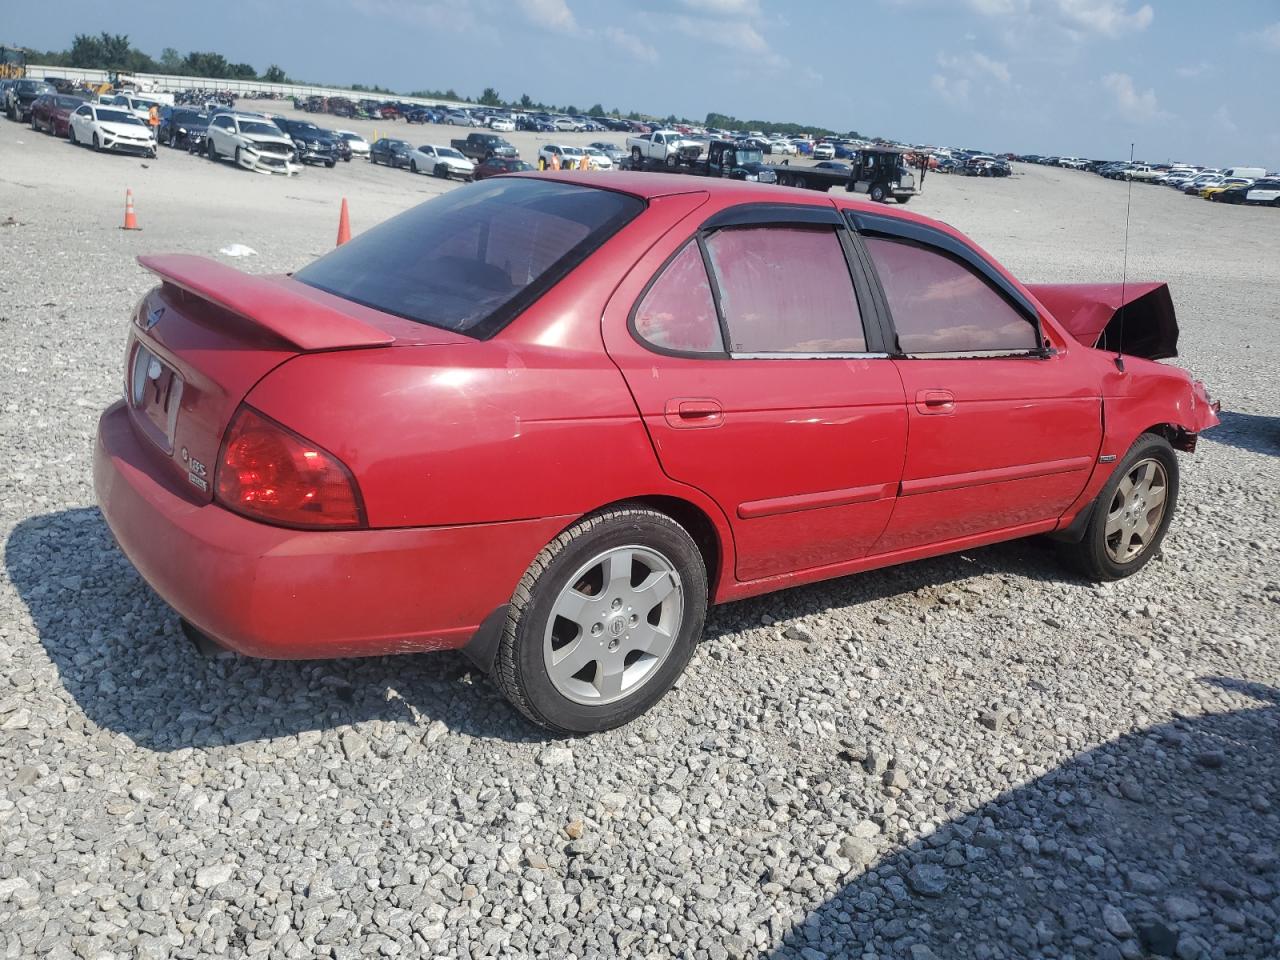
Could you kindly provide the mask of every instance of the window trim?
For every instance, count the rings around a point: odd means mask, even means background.
[[[847,208],[844,213],[852,229],[856,247],[871,273],[879,300],[880,313],[885,327],[886,344],[892,344],[891,355],[901,359],[1050,358],[1058,353],[1047,340],[1039,313],[1029,300],[972,247],[944,232],[921,223]],[[890,306],[871,253],[863,241],[864,237],[884,239],[917,247],[951,260],[975,274],[1032,326],[1038,346],[1029,350],[989,350],[916,354],[901,350]]]

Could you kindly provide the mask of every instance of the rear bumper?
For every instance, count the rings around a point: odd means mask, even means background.
[[[507,603],[532,558],[573,519],[555,518],[467,526],[348,531],[296,531],[254,522],[210,503],[197,503],[162,479],[160,453],[136,435],[122,400],[107,409],[101,417],[94,453],[94,482],[100,508],[120,548],[162,599],[203,632],[230,649],[249,656],[279,659],[303,659],[387,654],[463,647],[493,610]]]

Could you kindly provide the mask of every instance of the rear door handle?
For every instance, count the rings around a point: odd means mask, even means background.
[[[955,396],[950,390],[932,388],[917,391],[915,403],[918,412],[925,415],[945,415],[954,413],[955,407]]]
[[[693,429],[715,427],[723,423],[723,409],[718,401],[708,398],[675,398],[667,401],[665,409],[665,419],[670,427],[684,429]]]

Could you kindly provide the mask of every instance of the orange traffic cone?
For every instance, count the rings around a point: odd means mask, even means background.
[[[341,245],[350,240],[351,236],[347,199],[344,197],[341,202],[340,219],[337,236],[336,245]]]
[[[131,188],[127,188],[126,193],[126,197],[124,221],[122,229],[130,231],[137,231],[141,229],[138,225],[134,207],[134,202]]]

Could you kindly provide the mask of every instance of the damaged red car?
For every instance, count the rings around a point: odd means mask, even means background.
[[[1178,503],[1178,459],[1218,417],[1204,386],[1173,365],[1178,329],[1165,285],[1022,285],[962,233],[918,215],[851,200],[749,183],[623,173],[603,179],[587,174],[518,174],[472,184],[411,209],[288,276],[253,276],[193,255],[142,257],[160,283],[142,299],[130,324],[123,398],[101,416],[94,473],[100,506],[122,550],[195,636],[253,657],[314,658],[463,648],[527,717],[556,731],[580,733],[622,725],[658,701],[684,669],[711,604],[1018,537],[1050,534],[1091,578],[1133,575],[1156,553]]]

